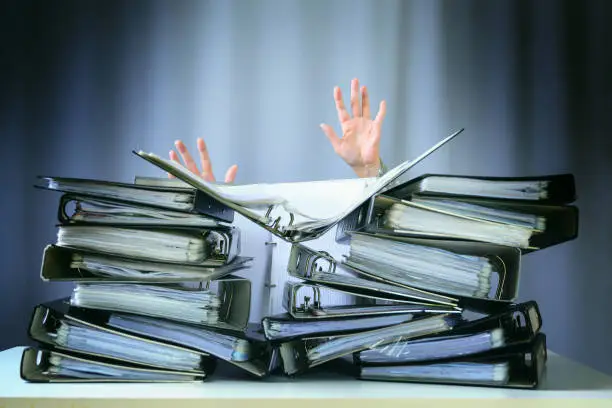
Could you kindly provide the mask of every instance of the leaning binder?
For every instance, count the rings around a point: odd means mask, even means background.
[[[55,245],[47,245],[43,251],[40,274],[42,281],[98,282],[107,282],[140,283],[199,282],[217,280],[249,267],[252,258],[239,256],[235,257],[231,262],[221,265],[213,264],[209,266],[155,262],[104,254],[93,251],[63,247]]]
[[[531,203],[520,203],[500,202],[493,205],[489,202],[473,199],[466,199],[456,200],[470,204],[484,206],[506,211],[534,216],[543,220],[544,227],[534,227],[531,233],[527,235],[528,228],[513,226],[515,230],[524,230],[525,234],[519,239],[515,238],[506,240],[501,234],[479,239],[464,236],[463,233],[453,234],[447,230],[440,232],[431,232],[411,229],[409,224],[406,228],[400,228],[389,224],[386,217],[393,208],[402,208],[419,210],[423,214],[431,214],[462,222],[467,221],[486,227],[493,226],[502,231],[509,228],[502,223],[479,219],[472,216],[460,215],[449,210],[443,210],[390,196],[385,193],[374,197],[368,202],[345,218],[339,226],[336,232],[336,240],[341,243],[347,240],[351,232],[368,232],[384,235],[439,239],[465,240],[481,242],[494,242],[500,245],[520,247],[523,253],[528,253],[540,250],[575,239],[578,235],[579,214],[577,207],[569,205],[543,205]]]
[[[500,177],[465,175],[441,174],[425,174],[396,186],[384,193],[395,198],[406,199],[413,195],[446,198],[466,198],[481,199],[499,202],[509,201],[513,202],[534,203],[548,205],[560,205],[572,203],[577,199],[574,174],[564,173],[522,177]]]
[[[497,266],[491,277],[491,290],[481,295],[450,295],[441,291],[433,291],[422,285],[404,283],[395,278],[381,276],[381,266],[366,267],[349,256],[340,264],[326,252],[318,252],[301,244],[293,244],[291,250],[287,268],[290,275],[304,280],[310,283],[367,296],[382,297],[388,300],[403,301],[421,305],[457,308],[471,307],[478,310],[493,311],[517,299],[520,275],[520,253],[519,249],[485,243],[445,240],[437,240],[389,236],[383,238],[390,242],[396,241],[425,246],[437,249],[453,251],[460,254],[486,256]],[[357,235],[377,239],[382,237],[376,234],[354,233]]]
[[[86,225],[59,225],[56,244],[54,245],[79,250],[86,250],[102,254],[126,257],[145,261],[206,266],[220,266],[228,263],[241,254],[241,236],[239,228],[231,226],[212,228],[189,227],[169,228],[158,226],[144,226]]]
[[[288,281],[284,284],[283,295],[283,308],[294,320],[323,320],[328,319],[385,315],[409,313],[419,314],[432,313],[460,313],[460,311],[452,307],[415,305],[407,301],[397,300],[390,300],[383,297],[357,293],[349,290],[334,289],[330,287],[302,282]],[[326,306],[321,300],[322,294],[327,292],[332,294],[344,294],[352,296],[353,302],[349,304]]]
[[[200,326],[140,316],[117,313],[110,313],[106,315],[102,313],[101,320],[105,322],[106,326],[132,334],[180,346],[200,352],[207,353],[216,358],[242,370],[257,378],[265,377],[269,374],[272,349],[262,334],[250,324],[247,329],[241,332],[231,331],[210,327],[205,328]]]
[[[199,352],[183,347],[137,336],[96,323],[91,319],[83,319],[78,313],[70,312],[67,302],[63,301],[57,301],[39,305],[33,310],[28,332],[31,339],[50,349],[68,353],[72,352],[112,361],[116,363],[176,371],[201,375],[206,372],[213,364],[213,358],[207,353]],[[173,356],[165,361],[163,356]],[[133,350],[138,350],[142,353],[134,353]],[[157,353],[157,358],[152,356]]]
[[[123,383],[144,382],[164,383],[169,382],[201,382],[207,379],[208,373],[189,373],[178,371],[155,369],[148,367],[124,364],[119,362],[97,358],[79,353],[61,351],[48,349],[44,347],[28,347],[24,350],[20,363],[20,376],[22,380],[32,383],[104,383],[119,382]]]
[[[134,154],[181,180],[206,195],[232,209],[258,225],[284,240],[290,242],[299,242],[314,239],[324,234],[341,220],[373,195],[382,191],[408,170],[463,131],[463,128],[440,141],[415,159],[401,164],[379,178],[350,180],[345,183],[350,186],[357,186],[358,190],[350,190],[354,193],[347,200],[342,194],[335,198],[343,201],[335,207],[334,211],[321,217],[315,217],[301,212],[314,210],[309,206],[301,211],[297,211],[294,203],[288,202],[280,196],[272,194],[265,194],[270,185],[251,186],[251,190],[244,190],[249,186],[223,186],[207,182],[173,161],[164,159],[154,154],[141,151],[133,151]],[[321,200],[329,199],[322,196]]]
[[[453,297],[458,299],[459,306],[464,307],[470,306],[495,307],[495,303],[506,303],[514,301],[518,295],[521,261],[521,253],[519,249],[489,243],[439,239],[425,239],[397,236],[387,236],[379,234],[353,233],[351,237],[349,254],[344,257],[343,265],[347,266],[370,279],[387,281],[393,284]],[[457,282],[451,278],[454,268],[461,268],[461,262],[469,259],[478,264],[480,268],[478,278],[479,286],[476,293],[469,293],[464,290],[450,289]],[[393,247],[395,251],[403,251],[401,256],[383,261],[383,256],[389,255],[379,249]],[[417,262],[413,269],[402,270],[401,262],[408,266],[408,261]],[[444,273],[435,268],[442,265],[447,267]],[[357,250],[355,244],[367,249]],[[394,268],[391,273],[387,273],[386,268]],[[438,280],[437,284],[433,279],[434,272]],[[466,277],[459,275],[457,279]],[[404,273],[397,273],[398,269]],[[435,257],[443,255],[440,259]],[[449,261],[453,262],[448,266]]]
[[[551,247],[574,240],[578,237],[579,231],[579,208],[573,205],[557,205],[526,203],[499,203],[495,207],[503,210],[514,211],[526,214],[532,214],[538,217],[543,217],[546,221],[546,225],[545,229],[533,235],[530,240],[530,248],[523,249],[523,253],[528,253],[533,252]],[[488,202],[477,200],[470,200],[469,203],[488,205]]]
[[[141,227],[153,226],[171,228],[195,227],[206,228],[213,228],[222,227],[228,225],[217,219],[197,213],[154,208],[136,204],[118,202],[110,199],[90,197],[71,193],[67,193],[60,197],[57,217],[60,225],[107,225]]]
[[[207,282],[204,288],[200,285],[199,287],[180,286],[143,284],[139,285],[120,283],[79,283],[73,291],[70,300],[70,306],[84,309],[140,315],[155,318],[163,318],[174,321],[194,324],[207,327],[236,332],[244,332],[248,325],[251,300],[251,282],[247,279],[230,275],[221,279]],[[179,292],[173,295],[181,297],[179,303],[182,311],[178,313],[173,309],[159,306],[154,300],[166,299],[166,304],[173,291]],[[203,289],[207,290],[204,296],[199,296]],[[200,300],[193,300],[195,294]],[[169,293],[163,293],[165,288]]]
[[[484,356],[459,358],[432,363],[388,366],[362,366],[359,370],[358,378],[364,380],[392,381],[456,385],[488,386],[492,387],[534,389],[541,385],[546,366],[547,358],[546,335],[540,331],[535,337],[533,341],[506,348]]]
[[[455,326],[451,335],[436,335],[421,339],[414,340],[400,341],[394,344],[371,348],[354,354],[354,363],[359,366],[378,365],[388,366],[392,365],[413,364],[424,362],[432,362],[470,356],[475,357],[533,341],[541,329],[542,321],[538,306],[535,300],[518,304],[514,304],[498,313],[473,320],[465,320]]]
[[[505,330],[508,335],[518,342],[531,341],[534,336],[539,333],[542,327],[542,317],[538,305],[536,301],[532,300],[509,305],[503,309],[476,319],[468,320],[463,324],[455,328],[455,333],[461,334],[500,328]]]
[[[363,272],[339,263],[325,251],[316,251],[302,244],[294,243],[291,248],[287,269],[290,276],[302,279],[308,282],[333,288],[371,296],[382,296],[390,300],[401,300],[415,304],[428,306],[439,305],[458,309],[458,298],[442,295],[379,279],[375,280],[365,276]]]
[[[72,193],[95,198],[112,200],[114,202],[148,206],[155,208],[197,213],[225,222],[230,223],[234,221],[234,211],[210,196],[192,188],[176,187],[159,187],[101,180],[46,176],[39,176],[36,188],[66,193]]]
[[[316,321],[295,319],[288,314],[280,314],[271,316],[267,316],[262,319],[262,325],[266,339],[275,343],[286,342],[287,340],[325,336],[333,337],[356,333],[367,330],[372,330],[409,322],[426,314],[419,312],[413,313],[408,312],[378,316],[368,316],[366,317],[357,315],[346,317],[321,320]]]
[[[346,334],[342,333],[326,335],[317,335],[295,339],[289,339],[280,343],[280,354],[283,361],[284,372],[289,375],[299,374],[319,365],[377,346],[391,344],[401,341],[451,332],[454,327],[460,322],[460,317],[449,314],[437,314],[420,316],[403,323]]]

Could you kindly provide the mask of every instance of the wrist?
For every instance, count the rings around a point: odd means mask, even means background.
[[[379,160],[372,164],[368,164],[360,166],[351,166],[356,175],[361,178],[365,178],[378,177],[385,173],[386,169],[380,157]]]

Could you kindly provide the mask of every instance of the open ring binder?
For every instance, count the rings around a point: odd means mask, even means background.
[[[398,178],[411,168],[461,133],[465,129],[460,129],[440,141],[421,154],[415,159],[404,162],[378,178],[352,180],[351,183],[361,183],[361,191],[352,195],[329,217],[321,218],[315,218],[305,215],[305,211],[300,211],[293,208],[293,203],[285,201],[282,197],[282,189],[278,191],[281,197],[261,195],[249,199],[248,195],[241,194],[239,189],[233,194],[231,189],[237,187],[216,185],[205,181],[178,164],[147,152],[134,150],[133,153],[210,197],[214,201],[226,206],[280,238],[288,242],[296,243],[314,239],[319,237],[328,231],[345,217],[365,202],[371,197],[387,188]],[[273,214],[277,209],[279,214]],[[301,217],[301,222],[296,220]]]

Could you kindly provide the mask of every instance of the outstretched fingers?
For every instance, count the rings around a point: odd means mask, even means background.
[[[353,117],[362,117],[362,110],[359,89],[359,82],[356,78],[351,81],[350,101]]]
[[[384,100],[380,102],[378,112],[373,122],[374,122],[374,126],[376,130],[374,133],[376,141],[380,140],[382,126],[386,113],[386,103]]]
[[[215,178],[213,173],[211,161],[208,152],[206,144],[202,138],[197,138],[197,146],[200,157],[202,167],[202,171],[201,175],[206,181],[214,182]]]
[[[334,99],[339,120],[341,124],[350,120],[351,118],[345,106],[340,88],[336,86],[334,89]]]
[[[187,169],[195,174],[199,173],[197,166],[191,155],[185,145],[181,140],[176,140],[175,145],[180,155],[183,160],[184,164]]]
[[[364,85],[361,87],[362,109],[362,114],[363,118],[367,120],[371,119],[370,105],[369,96],[367,89]]]
[[[197,138],[197,147],[202,168],[202,171],[200,172],[197,165],[183,142],[180,140],[175,141],[175,145],[183,161],[185,166],[188,170],[201,177],[205,180],[211,182],[215,182],[215,178],[213,173],[211,160],[205,143],[202,138]],[[230,183],[234,182],[237,173],[238,167],[237,165],[232,165],[227,171],[225,175],[225,182]],[[184,165],[180,161],[179,156],[174,150],[170,150],[169,155],[170,159],[180,165]],[[168,174],[168,178],[175,178],[175,176]]]

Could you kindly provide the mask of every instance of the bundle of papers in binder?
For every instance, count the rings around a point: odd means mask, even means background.
[[[546,336],[542,328],[542,317],[536,301],[518,301],[522,257],[574,239],[579,234],[574,179],[571,174],[519,177],[428,174],[402,181],[404,173],[457,136],[461,130],[442,140],[415,159],[401,164],[379,178],[269,184],[227,185],[206,182],[173,162],[142,151],[134,153],[177,179],[137,177],[133,184],[50,177],[42,178],[43,188],[61,191],[57,242],[45,248],[41,273],[44,280],[76,282],[71,298],[35,308],[29,335],[42,345],[24,352],[21,376],[30,381],[198,381],[210,378],[218,360],[228,362],[260,378],[276,374],[292,379],[322,369],[332,369],[365,380],[534,388],[540,385],[547,360]],[[235,212],[291,245],[286,267],[290,278],[277,289],[282,291],[282,311],[264,317],[252,328],[249,324],[251,281],[233,274],[248,267],[250,259],[240,253],[240,232],[232,223]],[[345,252],[333,257],[319,238],[330,233]]]
[[[251,281],[236,274],[248,270],[252,259],[241,254],[241,231],[233,225],[234,213],[192,188],[160,187],[74,178],[42,177],[36,187],[60,193],[56,241],[46,246],[42,254],[41,277],[44,281],[68,281],[74,284],[69,297],[38,305],[33,312],[28,331],[30,337],[37,345],[26,350],[21,361],[21,377],[28,381],[47,382],[93,381],[156,381],[163,382],[203,381],[214,372],[220,360],[256,377],[266,376],[271,355],[269,345],[249,324],[251,292]]]

